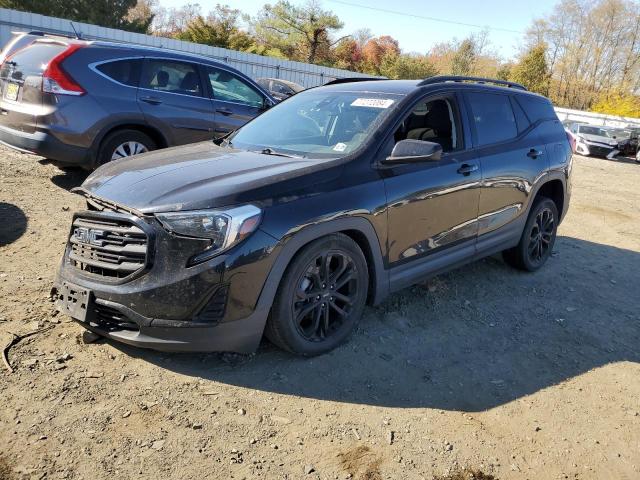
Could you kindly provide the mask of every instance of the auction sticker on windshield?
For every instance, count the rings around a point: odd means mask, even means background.
[[[352,102],[351,106],[367,107],[380,108],[385,109],[391,106],[395,101],[391,99],[369,98],[358,98]]]

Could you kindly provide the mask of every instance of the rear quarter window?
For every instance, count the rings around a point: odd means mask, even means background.
[[[476,132],[478,145],[483,146],[510,140],[518,135],[518,129],[510,101],[509,96],[497,93],[469,92],[465,94],[469,103],[471,110]]]
[[[517,95],[516,100],[522,107],[532,124],[541,120],[557,120],[557,116],[551,102],[546,98],[529,95]]]
[[[112,80],[125,85],[136,87],[138,86],[142,67],[142,59],[124,59],[101,64],[96,67],[97,70]]]

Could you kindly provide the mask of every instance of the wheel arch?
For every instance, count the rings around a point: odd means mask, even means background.
[[[165,148],[169,146],[169,141],[162,132],[146,123],[134,121],[132,122],[122,122],[105,127],[95,138],[92,148],[92,159],[95,164],[98,154],[98,153],[106,138],[115,132],[122,130],[136,130],[149,136],[156,144],[160,148]]]
[[[268,276],[258,301],[257,309],[263,310],[270,310],[278,287],[288,266],[298,253],[308,244],[320,238],[331,234],[342,233],[356,242],[363,252],[369,270],[369,288],[367,302],[371,304],[379,304],[389,293],[389,282],[387,272],[384,267],[384,262],[379,240],[374,228],[368,220],[360,217],[349,217],[310,225],[288,236],[283,237],[283,246]]]
[[[530,208],[534,205],[537,199],[542,196],[550,199],[555,203],[558,213],[562,220],[565,206],[565,183],[559,178],[552,177],[547,179],[542,183],[540,185],[536,191],[535,195],[532,200]]]

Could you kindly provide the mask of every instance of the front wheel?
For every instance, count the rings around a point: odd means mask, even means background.
[[[551,199],[542,196],[532,207],[519,243],[516,247],[503,251],[503,258],[507,263],[516,268],[532,272],[538,270],[547,260],[550,256],[555,242],[559,217],[556,205]]]
[[[357,324],[363,312],[366,300],[368,287],[368,271],[365,257],[356,242],[344,234],[334,234],[319,239],[304,247],[296,256],[288,267],[279,286],[266,329],[266,335],[273,343],[290,352],[306,356],[322,354],[334,348],[347,339]]]

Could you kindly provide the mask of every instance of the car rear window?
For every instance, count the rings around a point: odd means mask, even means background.
[[[101,64],[95,67],[96,69],[111,79],[125,85],[137,87],[139,82],[142,66],[142,59],[124,59]]]
[[[67,48],[67,44],[36,42],[16,52],[8,59],[15,65],[15,69],[27,73],[43,72],[50,60]]]
[[[550,101],[546,98],[529,95],[518,95],[516,98],[517,102],[521,105],[532,124],[542,119],[543,120],[552,119],[553,120],[557,119],[555,111]]]
[[[466,94],[470,105],[475,125],[478,144],[479,146],[488,145],[508,140],[517,136],[518,132],[514,115],[508,95],[490,93],[472,92]]]

